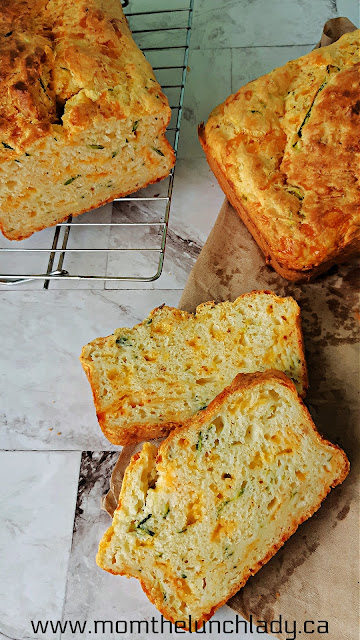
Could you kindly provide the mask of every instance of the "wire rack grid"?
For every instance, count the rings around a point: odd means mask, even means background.
[[[3,274],[4,264],[0,269],[0,284],[8,286],[38,280],[44,280],[44,288],[48,290],[51,280],[80,280],[152,282],[162,274],[175,172],[175,166],[167,178],[156,186],[164,193],[154,193],[154,185],[130,196],[113,200],[117,211],[113,208],[109,219],[103,220],[99,210],[73,219],[71,215],[66,222],[58,224],[55,228],[36,233],[27,240],[18,242],[2,240],[0,248],[0,258],[8,257],[6,268]],[[177,155],[187,69],[194,0],[179,0],[179,7],[170,9],[137,10],[136,0],[123,0],[123,5],[134,39],[149,60],[165,94],[167,94],[172,112],[172,117],[167,130],[167,136]],[[99,266],[99,255],[102,273],[88,274],[87,254],[94,254],[93,262]],[[136,254],[141,257],[145,274],[131,273],[131,266],[136,264]],[[145,208],[142,216],[122,215],[124,206],[133,211]],[[25,270],[21,264],[24,260],[30,258],[30,266]],[[94,238],[106,245],[93,247]],[[116,254],[113,264],[113,274],[108,264]],[[125,246],[118,246],[126,235]],[[92,242],[86,244],[91,232]],[[46,266],[39,269],[39,261]],[[77,258],[83,264],[77,265]],[[151,266],[154,272],[149,275]],[[122,259],[116,260],[120,254]],[[79,273],[80,269],[86,273]]]

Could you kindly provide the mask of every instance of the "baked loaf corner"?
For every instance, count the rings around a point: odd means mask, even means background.
[[[293,379],[301,395],[305,394],[307,386],[307,373],[303,347],[299,307],[293,298],[281,298],[268,291],[255,291],[241,296],[233,302],[214,303],[208,302],[198,306],[195,314],[164,306],[154,309],[144,321],[133,328],[117,329],[111,336],[96,339],[83,348],[80,359],[91,386],[98,420],[105,435],[112,443],[124,445],[162,436],[204,407],[231,382],[237,373],[262,371],[273,368],[281,370]]]
[[[349,463],[343,451],[320,436],[293,383],[280,371],[270,371],[263,373],[239,374],[228,388],[220,393],[206,409],[188,420],[182,427],[174,430],[159,448],[148,443],[132,459],[125,473],[118,506],[111,526],[101,540],[96,560],[99,566],[110,573],[136,577],[150,600],[166,618],[172,621],[185,621],[188,629],[191,615],[193,629],[198,628],[273,556],[298,527],[318,509],[331,488],[341,483],[349,472]]]
[[[360,69],[359,54],[360,30],[345,34],[334,44],[313,51],[244,86],[211,113],[206,125],[202,123],[199,128],[199,137],[209,164],[225,194],[242,219],[265,255],[266,261],[281,275],[290,281],[309,281],[332,266],[357,254],[360,249],[359,211],[360,207],[359,172],[359,151],[357,143],[360,131],[359,121]]]
[[[151,67],[133,40],[119,0],[93,0],[73,2],[62,0],[11,0],[0,5],[0,227],[6,238],[20,240],[43,228],[58,224],[70,215],[76,215],[133,192],[168,175],[175,161],[174,153],[164,134],[172,114],[168,102],[155,78]]]

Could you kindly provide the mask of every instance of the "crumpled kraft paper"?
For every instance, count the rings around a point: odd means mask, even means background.
[[[193,312],[198,304],[209,300],[222,301],[255,289],[270,289],[280,296],[293,296],[300,304],[310,382],[306,403],[318,428],[327,438],[343,447],[350,460],[352,470],[344,483],[331,492],[318,512],[300,527],[284,546],[227,604],[247,620],[271,622],[282,618],[282,632],[273,633],[283,640],[295,637],[284,630],[285,620],[289,622],[289,629],[293,629],[296,620],[296,638],[305,638],[304,623],[310,620],[306,628],[313,640],[357,640],[359,632],[358,586],[359,574],[359,482],[360,453],[358,428],[360,415],[358,397],[360,379],[358,341],[359,268],[356,262],[333,267],[313,283],[299,284],[288,282],[266,265],[262,253],[231,205],[226,201],[191,273],[178,308]],[[102,506],[112,516],[117,504],[124,472],[132,455],[142,448],[142,444],[123,448],[112,475],[110,491],[103,499]],[[319,46],[330,44],[347,31],[354,30],[354,25],[344,17],[326,22]],[[324,633],[325,625],[319,620],[328,622],[328,633]]]

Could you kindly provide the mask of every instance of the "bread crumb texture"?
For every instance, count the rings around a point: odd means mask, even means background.
[[[127,444],[163,435],[206,406],[232,381],[237,373],[261,371],[273,368],[284,371],[295,383],[299,392],[304,395],[307,384],[307,376],[300,323],[300,309],[292,298],[281,298],[267,291],[255,291],[241,296],[234,301],[217,304],[210,302],[200,305],[194,314],[165,306],[154,309],[144,321],[133,328],[117,329],[110,337],[97,339],[82,348],[81,362],[91,384],[98,420],[105,435],[113,444]]]
[[[109,572],[138,578],[145,592],[165,617],[173,621],[188,620],[190,614],[199,627],[272,557],[299,525],[317,510],[330,489],[343,481],[349,470],[349,463],[343,451],[322,438],[317,431],[292,382],[283,373],[273,371],[265,373],[241,374],[201,413],[188,420],[182,427],[174,430],[158,449],[150,443],[144,444],[142,451],[133,457],[125,473],[118,508],[115,512],[112,525],[101,540],[97,557],[98,565]]]
[[[63,0],[6,0],[0,7],[0,227],[7,238],[19,240],[42,228],[56,224],[70,215],[76,215],[139,189],[166,176],[174,163],[174,153],[164,134],[171,116],[168,102],[155,78],[151,67],[133,40],[119,0],[93,0],[70,2]]]
[[[209,162],[226,194],[245,222],[274,268],[290,280],[300,280],[326,269],[332,264],[348,257],[359,250],[359,213],[360,199],[359,180],[360,90],[359,86],[360,56],[360,29],[344,36],[334,44],[314,51],[244,86],[213,111],[205,127],[199,129],[200,138]]]

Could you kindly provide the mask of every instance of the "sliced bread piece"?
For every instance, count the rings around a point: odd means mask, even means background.
[[[187,628],[198,628],[274,555],[300,524],[315,512],[332,487],[342,482],[349,471],[349,463],[343,451],[320,436],[293,383],[281,372],[272,371],[264,373],[241,374],[203,411],[172,432],[159,448],[149,443],[144,444],[142,451],[133,457],[125,473],[118,506],[111,526],[101,540],[97,557],[98,565],[109,572],[138,578],[146,594],[164,616],[172,621],[184,621]]]
[[[268,370],[272,368],[281,370],[293,379],[301,396],[308,385],[300,322],[300,309],[292,298],[281,298],[268,291],[256,291],[241,296],[234,301],[217,304],[210,302],[200,305],[194,315],[165,305],[153,310],[145,320],[131,329],[127,328],[117,329],[113,335],[95,340],[84,347],[81,356],[81,361],[92,388],[97,415],[101,428],[110,442],[121,445],[162,436],[204,407],[233,380],[237,373]]]

